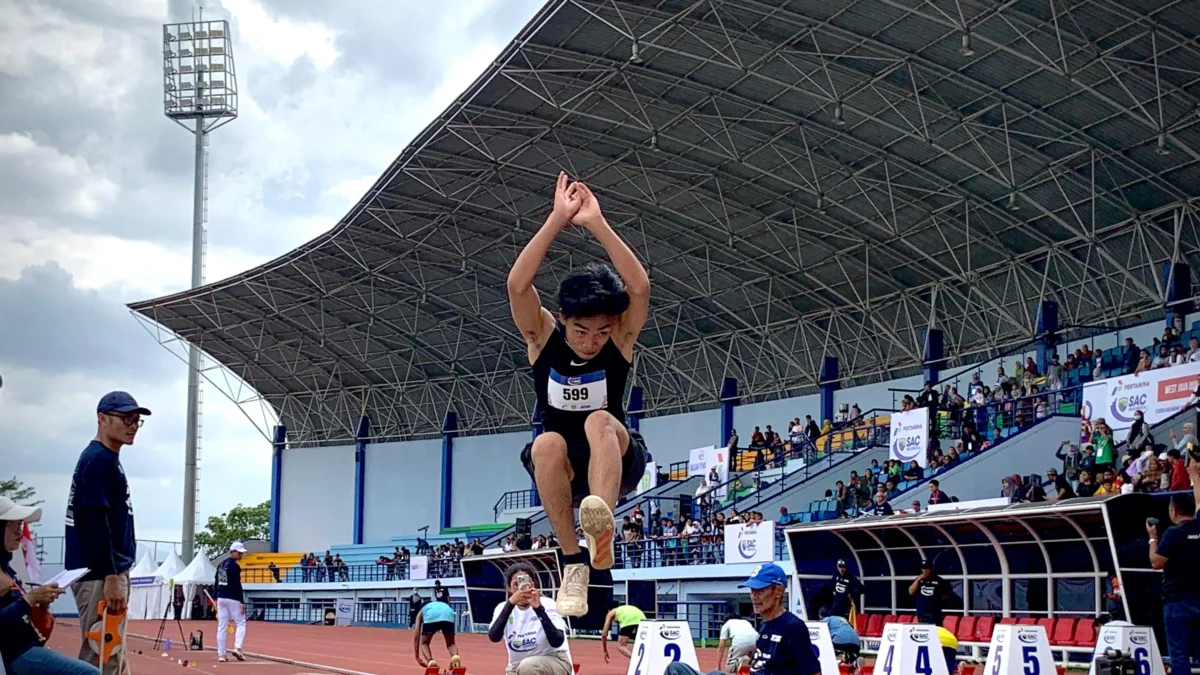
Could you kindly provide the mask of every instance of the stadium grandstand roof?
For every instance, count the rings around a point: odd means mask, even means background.
[[[193,341],[238,384],[221,387],[241,404],[258,399],[282,418],[293,445],[347,442],[363,409],[372,417],[372,437],[398,439],[437,435],[446,410],[455,410],[467,434],[529,428],[533,401],[524,346],[510,319],[504,284],[508,268],[549,211],[554,177],[561,168],[594,186],[608,218],[646,263],[653,283],[652,316],[640,341],[635,373],[651,414],[712,407],[726,375],[739,379],[743,401],[815,392],[823,355],[839,356],[844,385],[874,382],[919,372],[923,328],[940,327],[955,363],[968,363],[1026,342],[1034,335],[1038,299],[1056,299],[1063,326],[1118,325],[1162,317],[1165,262],[1187,262],[1200,271],[1200,17],[1187,0],[711,0],[654,2],[551,0],[471,86],[411,143],[347,215],[325,235],[261,267],[202,288],[131,305],[165,341]],[[604,255],[581,231],[571,230],[554,247],[537,284],[544,298],[554,298],[558,280],[573,266]]]

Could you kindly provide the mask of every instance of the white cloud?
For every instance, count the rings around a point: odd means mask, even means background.
[[[307,57],[321,70],[329,69],[337,59],[340,54],[335,46],[337,35],[327,27],[315,22],[299,22],[271,16],[263,5],[253,0],[222,0],[221,4],[232,15],[241,34],[239,42],[249,45],[255,50],[270,56],[278,64],[289,67],[299,58]]]
[[[377,175],[368,174],[355,179],[345,179],[325,190],[324,194],[328,195],[337,196],[351,202],[356,202],[363,197],[378,179]]]
[[[33,189],[50,193],[54,203],[66,214],[89,218],[94,218],[117,198],[119,187],[111,179],[94,171],[86,159],[62,153],[58,149],[37,143],[29,134],[8,133],[0,135],[0,165],[7,166],[14,180],[7,182],[7,190],[14,190],[10,194],[19,201],[18,189]],[[5,208],[0,204],[0,214]]]

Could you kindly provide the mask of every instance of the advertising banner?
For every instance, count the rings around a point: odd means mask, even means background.
[[[725,526],[725,564],[762,563],[774,562],[775,523],[771,521],[764,521],[757,524],[737,524]]]
[[[1090,422],[1102,417],[1113,430],[1115,440],[1120,443],[1133,421],[1135,412],[1141,411],[1146,422],[1151,425],[1161,422],[1182,410],[1200,381],[1200,363],[1190,363],[1173,367],[1156,369],[1138,374],[1110,378],[1085,385],[1083,393],[1083,405],[1081,413],[1085,434],[1090,434]]]
[[[428,577],[428,556],[414,556],[410,558],[409,567],[409,580],[426,580]]]
[[[720,501],[726,499],[728,490],[725,484],[729,481],[728,470],[728,450],[724,448],[714,448],[705,454],[707,467],[706,480],[710,488],[710,498]]]
[[[637,494],[641,494],[657,486],[657,474],[658,468],[655,463],[647,463],[645,469],[643,476],[637,487]]]
[[[354,600],[351,598],[335,598],[335,614],[336,624],[340,626],[347,626],[352,625],[353,621]]]
[[[916,460],[923,469],[927,466],[927,460],[929,441],[929,409],[922,407],[908,411],[891,413],[890,421],[891,429],[889,458],[906,463]]]
[[[715,446],[708,446],[691,450],[689,454],[688,471],[688,477],[699,476],[706,476],[708,471],[708,455],[715,453]]]

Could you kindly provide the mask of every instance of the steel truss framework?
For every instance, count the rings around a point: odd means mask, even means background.
[[[1163,262],[1200,263],[1200,19],[1184,0],[1036,0],[1003,2],[888,0],[634,2],[554,0],[542,9],[483,75],[408,147],[348,215],[329,233],[269,264],[202,289],[131,305],[165,341],[194,341],[228,371],[227,395],[281,416],[295,445],[351,440],[360,411],[370,413],[377,438],[401,439],[438,434],[444,411],[455,410],[468,434],[529,428],[532,396],[524,347],[510,320],[504,285],[508,268],[549,211],[553,178],[561,168],[593,185],[610,220],[647,265],[653,282],[653,314],[640,343],[634,374],[655,414],[715,405],[723,376],[737,377],[747,401],[814,391],[823,355],[839,356],[844,385],[874,382],[917,372],[925,327],[943,329],[949,354],[962,364],[1031,339],[1038,299],[1055,299],[1064,325],[1125,324],[1161,316],[1164,297]],[[583,232],[570,229],[553,249],[538,283],[545,299],[572,266],[604,254]]]

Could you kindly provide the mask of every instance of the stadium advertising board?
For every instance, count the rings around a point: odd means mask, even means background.
[[[929,408],[920,407],[912,410],[892,413],[890,420],[891,429],[889,458],[906,463],[916,460],[923,469],[927,466],[927,451],[929,443]]]
[[[760,563],[774,562],[775,521],[764,521],[756,524],[752,523],[725,525],[725,564]]]
[[[724,484],[728,481],[728,474],[727,449],[713,446],[707,446],[691,450],[689,454],[688,471],[688,477],[699,476],[708,481],[714,469],[717,475],[717,483],[720,487],[716,489],[712,496],[717,499],[724,499],[727,495],[727,489]],[[711,481],[709,487],[712,487]]]
[[[1127,431],[1133,422],[1135,412],[1141,411],[1147,423],[1153,425],[1170,417],[1182,410],[1200,381],[1200,363],[1190,363],[1177,366],[1153,370],[1134,375],[1114,377],[1088,384],[1084,388],[1081,416],[1086,428],[1090,430],[1090,421],[1103,417],[1116,434]]]

